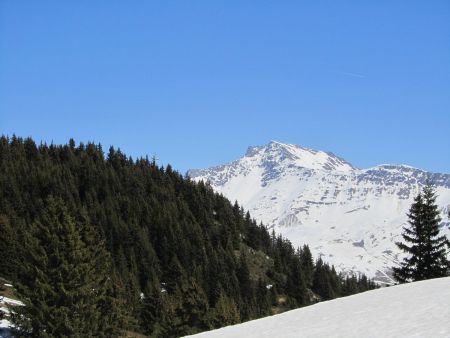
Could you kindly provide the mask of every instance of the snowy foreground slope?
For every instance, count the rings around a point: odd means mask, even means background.
[[[320,303],[311,306],[256,320],[192,336],[201,338],[214,337],[256,337],[261,338],[265,337],[320,338],[343,337],[348,338],[355,337],[389,337],[402,338],[421,337],[446,338],[450,337],[450,277],[448,277],[379,289],[347,297]]]
[[[450,236],[450,224],[447,214],[450,204],[450,174],[431,173],[404,165],[382,165],[367,169],[358,169],[342,159],[330,153],[303,148],[298,146],[273,141],[264,146],[250,147],[245,155],[232,163],[207,169],[189,171],[188,176],[197,181],[208,181],[215,190],[223,194],[232,201],[237,200],[252,216],[291,240],[296,247],[308,243],[314,255],[334,265],[339,272],[362,272],[380,282],[391,282],[390,269],[402,256],[395,244],[401,237],[402,228],[407,222],[407,211],[422,186],[429,180],[435,184],[442,218],[441,233]]]

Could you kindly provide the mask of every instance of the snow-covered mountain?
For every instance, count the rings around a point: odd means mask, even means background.
[[[229,164],[202,170],[191,170],[187,173],[192,179],[208,181],[216,191],[222,193],[232,201],[236,200],[248,210],[253,217],[290,239],[294,245],[302,245],[307,242],[314,254],[335,265],[338,270],[345,272],[362,272],[379,281],[390,281],[390,267],[402,257],[394,242],[401,239],[402,228],[407,222],[406,214],[414,198],[428,179],[435,185],[438,196],[437,202],[441,208],[443,220],[441,226],[442,233],[450,237],[450,224],[447,213],[450,208],[450,174],[431,173],[404,165],[382,165],[367,169],[357,169],[349,163],[331,153],[303,148],[295,145],[272,141],[264,146],[249,147],[245,156]]]
[[[249,338],[290,337],[326,338],[339,337],[386,337],[399,338],[421,337],[446,338],[450,337],[450,277],[447,277],[383,288],[325,302],[248,322],[241,324],[199,334],[191,337],[220,337],[232,338],[245,337]]]

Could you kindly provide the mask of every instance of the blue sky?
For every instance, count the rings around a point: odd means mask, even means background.
[[[111,143],[132,155],[156,155],[162,164],[169,162],[180,171],[228,162],[242,155],[248,146],[268,143],[272,139],[336,153],[358,167],[367,167],[382,163],[403,163],[433,171],[450,172],[450,1],[106,1],[33,1],[1,0],[0,5],[0,133],[62,143],[73,137],[77,141],[100,141],[106,149]]]

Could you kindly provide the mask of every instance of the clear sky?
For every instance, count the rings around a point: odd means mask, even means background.
[[[106,1],[94,0],[52,1],[0,0],[0,133],[62,143],[73,137],[77,141],[100,141],[106,150],[112,143],[132,155],[156,155],[160,163],[170,163],[183,173],[190,168],[200,168],[228,162],[241,156],[249,145],[260,145],[275,140],[333,152],[361,168],[383,163],[403,163],[428,170],[450,173],[450,1],[390,1],[241,1]]]

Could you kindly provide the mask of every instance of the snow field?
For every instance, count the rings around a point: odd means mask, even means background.
[[[362,337],[385,338],[450,338],[450,277],[448,277],[383,288],[347,297],[332,300],[241,324],[199,334],[191,337],[211,338],[218,337],[232,338],[236,337],[259,338],[270,337],[303,338],[358,338]]]

